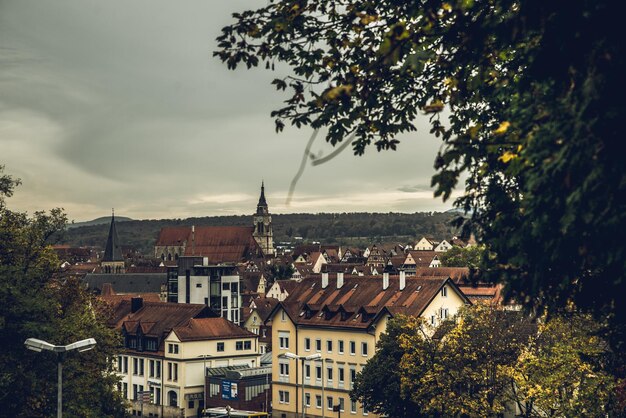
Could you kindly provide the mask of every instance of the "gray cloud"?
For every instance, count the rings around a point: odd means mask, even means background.
[[[261,1],[237,0],[176,2],[149,0],[134,1],[60,0],[50,3],[33,0],[12,0],[0,2],[0,163],[7,164],[7,171],[23,179],[23,185],[10,203],[17,209],[30,211],[58,206],[65,207],[71,219],[84,220],[107,214],[114,205],[118,214],[139,218],[179,217],[252,212],[261,179],[265,179],[272,209],[276,212],[341,211],[407,211],[445,209],[450,206],[432,198],[431,190],[410,185],[428,185],[439,141],[428,134],[427,120],[418,120],[419,133],[401,138],[400,151],[379,153],[372,149],[358,159],[348,150],[324,165],[307,167],[296,189],[292,206],[284,206],[289,183],[296,172],[310,131],[291,129],[277,135],[268,113],[285,99],[268,84],[277,75],[263,70],[231,72],[211,55],[221,27],[231,22],[231,12],[266,4]],[[325,155],[333,150],[320,136],[312,151]]]

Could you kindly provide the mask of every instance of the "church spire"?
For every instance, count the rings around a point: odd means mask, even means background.
[[[111,221],[108,238],[106,244],[104,256],[102,261],[106,262],[117,261],[122,261],[124,260],[119,242],[119,239],[117,234],[114,213],[114,209],[112,209],[112,214]]]
[[[268,213],[268,207],[265,196],[264,191],[264,181],[262,181],[261,192],[257,206],[257,212],[255,212],[259,215],[266,214]]]

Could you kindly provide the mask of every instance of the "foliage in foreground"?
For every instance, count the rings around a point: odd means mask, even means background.
[[[278,90],[289,92],[283,106],[272,113],[279,131],[287,124],[325,129],[327,142],[340,146],[351,144],[355,154],[362,154],[372,143],[379,150],[398,148],[398,134],[415,131],[418,114],[430,115],[431,132],[443,139],[442,149],[435,161],[437,172],[431,181],[436,194],[448,198],[462,175],[467,175],[464,195],[455,203],[473,215],[471,225],[479,242],[484,242],[495,257],[487,260],[486,278],[505,282],[507,293],[526,305],[563,311],[573,300],[579,308],[609,319],[613,349],[626,353],[626,312],[620,299],[626,292],[626,250],[620,231],[626,230],[626,180],[621,149],[625,108],[621,86],[626,68],[618,1],[581,2],[530,0],[318,0],[279,0],[258,9],[234,14],[235,22],[222,30],[216,54],[231,70],[241,65],[289,68],[289,75],[272,82]]]
[[[59,264],[55,254],[48,245],[48,239],[63,228],[66,222],[65,216],[58,208],[47,213],[36,212],[32,217],[7,209],[4,198],[11,195],[17,181],[3,174],[0,165],[0,339],[2,346],[0,353],[0,415],[15,417],[47,417],[56,415],[57,401],[57,356],[50,352],[37,353],[26,349],[23,342],[28,338],[37,338],[59,345],[93,337],[97,342],[96,348],[83,353],[71,352],[64,358],[63,381],[63,409],[66,416],[95,417],[125,417],[124,401],[114,387],[118,380],[114,372],[111,360],[120,346],[119,336],[101,321],[107,314],[107,307],[87,292],[78,280],[53,278]]]
[[[573,314],[566,318],[556,317],[538,326],[517,312],[507,312],[480,305],[464,308],[459,314],[457,322],[447,321],[434,331],[422,318],[402,317],[394,318],[389,322],[387,334],[380,339],[377,352],[358,375],[350,397],[365,404],[375,412],[396,417],[480,417],[497,416],[510,407],[518,406],[525,418],[542,416],[559,417],[579,416],[596,417],[615,410],[615,379],[610,372],[610,354],[605,343],[596,335],[600,327],[588,316]]]

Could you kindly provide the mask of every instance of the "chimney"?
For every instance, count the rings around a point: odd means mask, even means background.
[[[325,289],[328,285],[329,278],[328,277],[328,272],[322,272],[322,289]]]
[[[191,228],[192,238],[192,255],[195,255],[195,227],[193,224]]]
[[[143,305],[143,298],[141,297],[132,297],[131,300],[131,313],[134,313],[141,309]]]
[[[386,290],[389,286],[389,274],[388,272],[384,272],[383,275],[383,290]]]
[[[403,291],[406,286],[406,279],[405,270],[401,269],[399,271],[399,290]]]
[[[343,286],[344,282],[344,273],[342,272],[338,272],[337,275],[337,289],[339,289]]]

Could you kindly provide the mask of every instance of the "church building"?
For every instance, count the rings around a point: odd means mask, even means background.
[[[112,215],[110,227],[104,254],[101,264],[102,272],[108,274],[121,274],[125,273],[125,263],[116,229],[115,219],[113,211]]]

